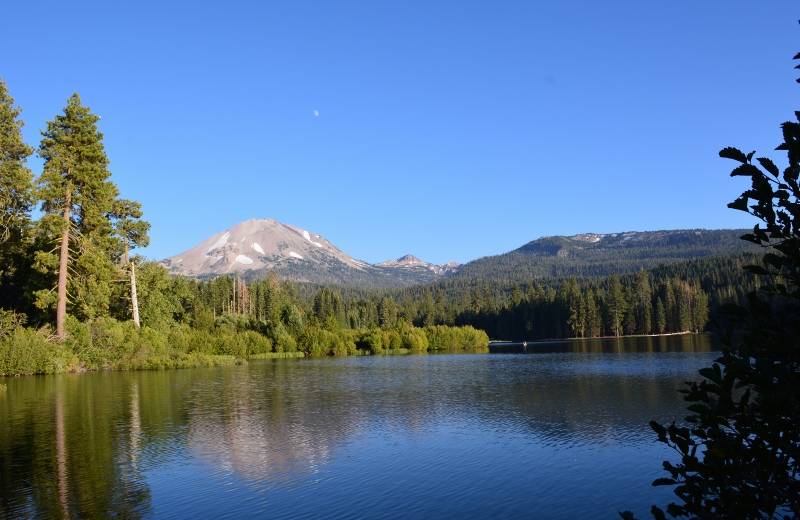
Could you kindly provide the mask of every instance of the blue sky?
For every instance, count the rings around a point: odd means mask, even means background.
[[[542,235],[695,227],[738,227],[751,222],[724,206],[743,189],[742,181],[727,177],[730,165],[715,155],[726,144],[768,152],[779,142],[779,123],[792,116],[799,92],[790,58],[800,49],[800,4],[788,0],[675,2],[608,1],[438,1],[134,2],[43,2],[32,0],[3,6],[0,72],[23,111],[26,140],[38,145],[39,133],[74,91],[99,115],[114,178],[125,197],[140,200],[153,227],[147,256],[159,258],[175,254],[244,219],[267,216],[320,233],[352,255],[375,262],[410,252],[430,261],[465,260],[506,251]]]

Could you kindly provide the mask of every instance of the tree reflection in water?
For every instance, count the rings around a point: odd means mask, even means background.
[[[293,489],[331,465],[341,469],[341,451],[347,454],[367,444],[373,452],[360,452],[354,475],[334,474],[345,491],[357,495],[369,473],[387,471],[374,463],[381,440],[411,439],[421,452],[441,442],[462,459],[472,461],[480,471],[468,478],[501,480],[517,471],[536,472],[544,468],[516,468],[514,457],[582,447],[590,449],[652,444],[646,424],[653,417],[667,418],[683,411],[674,389],[711,355],[707,338],[685,337],[672,339],[654,338],[528,345],[533,354],[387,357],[268,361],[239,367],[132,373],[103,373],[9,379],[7,392],[0,394],[0,516],[91,517],[139,517],[154,513],[153,474],[160,469],[189,464],[205,479],[228,473],[255,489]],[[423,485],[426,473],[433,474],[458,461],[437,460],[435,448],[429,460],[416,460],[417,454],[403,452],[396,462]],[[466,446],[503,442],[511,436],[524,440],[506,448],[515,456],[506,462],[496,461],[498,475],[491,474],[493,461],[481,459],[480,451],[468,451]],[[437,486],[472,489],[455,474],[452,482]],[[558,469],[565,477],[578,470],[567,465]],[[535,495],[516,493],[516,502]],[[410,478],[397,469],[392,478]],[[466,451],[458,452],[459,439]]]

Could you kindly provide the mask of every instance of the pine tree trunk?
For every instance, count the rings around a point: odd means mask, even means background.
[[[135,268],[135,262],[131,261],[130,264],[130,272],[131,294],[132,314],[134,323],[136,328],[140,328],[140,323],[138,302],[136,281]]]
[[[64,228],[62,232],[60,252],[57,293],[56,324],[56,335],[59,340],[64,340],[66,337],[65,327],[68,272],[67,274],[69,255],[69,240],[71,209],[71,188],[68,186],[63,213],[63,224]]]

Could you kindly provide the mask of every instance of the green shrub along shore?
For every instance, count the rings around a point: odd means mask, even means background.
[[[471,327],[432,326],[423,328],[401,325],[391,329],[327,329],[313,325],[304,328],[297,338],[266,323],[252,323],[248,320],[225,317],[216,320],[213,326],[207,329],[197,329],[185,324],[177,324],[161,329],[144,326],[136,328],[133,323],[104,318],[84,323],[70,318],[67,325],[68,336],[64,342],[55,341],[49,328],[35,329],[24,327],[15,327],[0,333],[0,376],[10,376],[100,370],[139,370],[220,366],[258,359],[412,353],[423,353],[435,351],[485,351],[488,347],[488,335]],[[260,326],[264,332],[252,329]]]

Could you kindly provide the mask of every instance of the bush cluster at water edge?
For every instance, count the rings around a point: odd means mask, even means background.
[[[477,351],[488,351],[489,337],[483,330],[476,329],[471,326],[454,327],[439,325],[424,328],[429,344],[429,350]]]
[[[176,323],[164,328],[137,327],[131,322],[105,318],[85,322],[69,319],[67,340],[62,343],[55,341],[48,328],[35,329],[19,326],[0,334],[0,375],[27,375],[89,370],[128,370],[177,368],[226,365],[249,359],[263,359],[380,354],[424,353],[430,351],[486,351],[489,337],[483,332],[469,327],[432,326],[419,329],[406,323],[390,329],[355,329],[327,328],[314,324],[307,325],[299,330],[296,337],[279,325],[221,317],[202,329]]]
[[[68,346],[59,344],[50,340],[46,331],[23,328],[17,328],[9,333],[0,336],[0,375],[26,375],[63,372],[79,368],[77,357]]]

